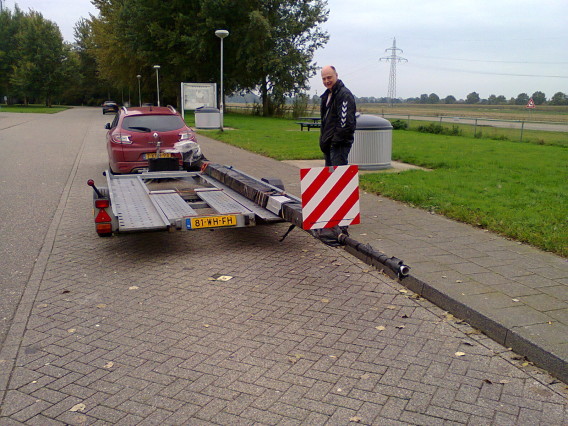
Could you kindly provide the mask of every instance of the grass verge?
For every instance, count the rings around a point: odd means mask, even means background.
[[[430,172],[415,170],[398,173],[371,173],[360,176],[360,184],[363,189],[473,225],[563,256],[568,258],[568,149],[564,147],[467,137],[426,134],[412,131],[394,131],[392,159],[434,169]],[[221,132],[217,130],[201,131],[207,136],[278,160],[293,159],[322,159],[318,143],[319,131],[300,131],[294,120],[230,114],[225,116],[224,125],[232,130]],[[192,117],[187,120],[192,125]]]
[[[47,107],[40,105],[27,105],[29,106],[21,105],[0,105],[0,112],[21,113],[34,113],[51,114],[63,111],[71,107],[61,106],[57,106]]]

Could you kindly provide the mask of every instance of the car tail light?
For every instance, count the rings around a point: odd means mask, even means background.
[[[132,142],[130,139],[131,136],[127,134],[113,134],[112,137],[113,142],[120,144],[132,144]]]
[[[183,132],[179,133],[179,141],[186,141],[190,140],[192,141],[196,141],[195,136],[193,133],[189,132]]]

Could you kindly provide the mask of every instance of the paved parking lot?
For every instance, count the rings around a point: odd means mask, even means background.
[[[294,231],[282,242],[278,241],[288,228],[283,224],[248,229],[127,235],[100,240],[94,233],[90,208],[91,192],[84,182],[105,165],[101,146],[86,141],[66,187],[0,353],[1,424],[376,424],[568,424],[568,394],[566,385],[409,290],[340,249],[327,247],[300,230]],[[90,114],[100,122],[99,109],[69,111],[64,114]]]

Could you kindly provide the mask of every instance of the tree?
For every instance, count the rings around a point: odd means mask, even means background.
[[[568,96],[562,92],[556,92],[552,97],[549,103],[550,105],[554,105],[559,106],[568,105]]]
[[[545,103],[546,101],[546,96],[543,92],[539,91],[537,91],[533,93],[532,98],[536,106],[537,105],[541,105]]]
[[[528,103],[529,99],[529,98],[528,94],[524,93],[520,93],[515,100],[515,104],[518,105],[525,105]]]
[[[454,104],[456,103],[456,99],[453,95],[449,95],[444,98],[444,103],[447,104]]]
[[[41,99],[45,101],[46,106],[51,106],[53,97],[60,94],[64,83],[68,77],[66,64],[68,50],[64,46],[62,37],[59,28],[52,22],[44,19],[40,13],[31,10],[21,21],[21,25],[15,37],[15,42],[18,56],[14,63],[10,83],[17,94],[26,100],[33,99]]]
[[[438,104],[440,101],[440,99],[438,95],[434,93],[431,93],[428,97],[428,103],[431,104]]]
[[[428,102],[428,95],[426,94],[421,94],[420,97],[419,103],[423,104],[427,104]]]
[[[479,103],[480,99],[480,98],[479,94],[475,92],[471,92],[471,93],[467,95],[466,99],[466,103],[468,104],[472,104]]]
[[[268,115],[284,104],[285,98],[302,92],[307,88],[309,78],[316,72],[312,61],[315,50],[327,42],[328,36],[318,25],[327,20],[326,0],[194,0],[163,2],[152,0],[92,0],[99,11],[99,17],[92,19],[97,59],[102,77],[116,85],[128,85],[136,74],[147,76],[153,64],[161,64],[160,85],[165,97],[174,97],[179,91],[179,81],[217,82],[219,74],[219,39],[213,35],[216,29],[227,29],[231,34],[224,42],[224,88],[226,93],[259,89],[261,93],[264,113]]]
[[[24,15],[16,4],[14,14],[8,9],[3,9],[0,13],[0,95],[2,98],[0,102],[2,102],[4,96],[8,97],[8,103],[12,101],[11,97],[14,93],[10,81],[13,72],[13,68],[18,54],[14,40],[19,29]]]

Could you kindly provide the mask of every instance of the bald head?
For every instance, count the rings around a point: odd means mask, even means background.
[[[338,79],[338,75],[334,66],[330,65],[327,65],[322,68],[321,73],[323,85],[328,89],[331,90],[333,86],[334,86]]]

